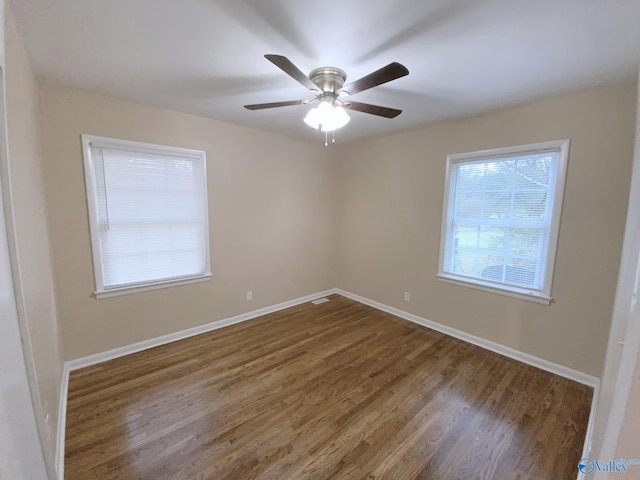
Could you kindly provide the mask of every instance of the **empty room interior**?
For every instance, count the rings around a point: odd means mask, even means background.
[[[324,479],[539,480],[640,478],[640,315],[635,303],[640,284],[640,1],[429,0],[297,2],[293,0],[110,0],[10,0],[1,2],[0,249],[0,479]]]

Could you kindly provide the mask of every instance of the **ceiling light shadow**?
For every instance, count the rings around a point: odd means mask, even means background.
[[[464,103],[456,100],[456,94],[453,92],[434,92],[428,93],[418,92],[413,90],[401,89],[383,86],[378,88],[376,93],[384,96],[389,99],[393,97],[401,99],[409,105],[415,104],[419,105],[423,105],[431,103],[436,103],[439,105],[443,105],[452,106]]]
[[[436,28],[441,28],[453,21],[466,16],[473,11],[485,6],[493,0],[459,0],[457,1],[445,1],[430,10],[406,28],[392,36],[356,59],[356,62],[364,62],[372,59],[377,56],[382,54],[388,50],[408,42],[418,36]],[[412,11],[418,12],[424,9],[425,4],[424,0],[414,0],[404,8]]]
[[[184,94],[194,98],[212,98],[222,96],[230,96],[248,94],[258,92],[263,92],[282,86],[283,82],[281,76],[274,74],[272,75],[236,76],[227,76],[207,77],[186,79],[166,84],[165,90],[175,93]]]
[[[311,58],[316,58],[316,53],[312,43],[308,41],[299,25],[303,24],[292,17],[288,9],[277,1],[251,0],[213,0],[215,4],[240,24],[247,26],[265,39],[273,38],[274,34],[286,41],[287,53],[294,49]]]

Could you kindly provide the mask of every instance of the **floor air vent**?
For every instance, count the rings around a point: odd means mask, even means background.
[[[316,305],[318,305],[324,303],[329,302],[329,299],[325,297],[323,297],[312,301],[310,302]]]

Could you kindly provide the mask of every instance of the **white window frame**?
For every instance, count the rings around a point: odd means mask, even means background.
[[[502,295],[513,297],[546,305],[550,304],[552,300],[551,294],[562,207],[565,185],[570,139],[560,140],[457,154],[447,156],[440,248],[439,266],[437,276],[440,281]],[[544,267],[543,287],[539,291],[530,289],[502,284],[498,285],[492,282],[459,275],[444,271],[445,255],[448,244],[448,225],[449,219],[453,214],[453,201],[455,192],[451,184],[451,171],[454,164],[480,160],[519,155],[530,153],[540,153],[546,151],[559,151],[555,186],[553,190],[553,199],[546,260]]]
[[[159,289],[207,281],[211,279],[208,202],[206,166],[206,155],[204,151],[124,140],[82,134],[82,143],[85,173],[85,180],[89,218],[93,260],[95,285],[95,297],[99,299],[154,290]],[[205,269],[203,274],[182,277],[173,279],[147,282],[109,288],[104,286],[102,249],[99,235],[98,218],[98,191],[96,180],[95,162],[91,154],[91,147],[121,150],[141,153],[201,159],[204,164],[204,210],[206,222],[205,233]]]

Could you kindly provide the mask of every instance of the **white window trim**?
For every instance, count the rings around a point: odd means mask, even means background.
[[[137,142],[83,134],[81,134],[85,172],[85,181],[87,197],[95,284],[95,297],[99,299],[148,291],[207,281],[211,279],[209,226],[205,229],[205,241],[207,246],[205,254],[205,270],[203,274],[116,287],[112,288],[105,288],[103,278],[102,256],[101,247],[98,231],[97,204],[98,206],[95,165],[91,153],[91,147],[112,149],[189,158],[196,158],[204,160],[204,174],[206,183],[206,151]],[[205,187],[205,198],[204,213],[208,223],[208,193]]]
[[[204,275],[188,277],[184,279],[175,279],[151,283],[151,282],[140,285],[113,288],[94,292],[95,297],[99,299],[144,292],[167,288],[171,287],[203,282],[208,281],[213,277],[210,273]]]
[[[564,193],[570,140],[560,140],[457,154],[447,155],[443,209],[441,231],[439,265],[437,276],[438,280],[445,282],[542,304],[549,305],[553,300],[551,294]],[[558,168],[554,191],[554,200],[551,217],[547,256],[545,266],[545,274],[542,291],[534,290],[506,285],[502,286],[476,279],[450,273],[444,271],[444,263],[447,235],[447,221],[452,211],[451,170],[453,164],[465,161],[478,160],[534,152],[540,152],[546,150],[559,151],[558,160]]]

